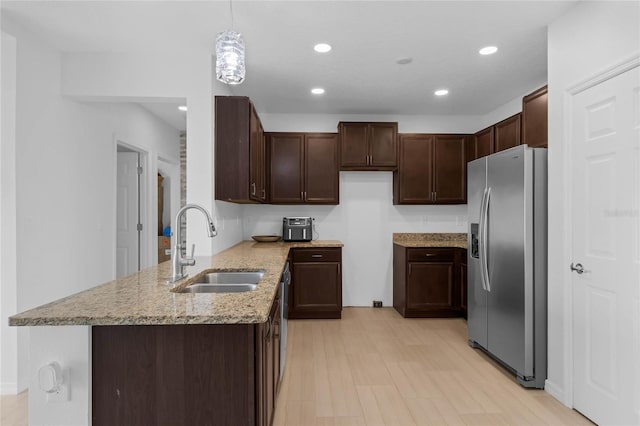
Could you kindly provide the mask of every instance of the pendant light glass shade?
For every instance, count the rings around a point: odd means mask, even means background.
[[[232,30],[227,30],[217,34],[216,41],[216,78],[221,82],[232,85],[239,84],[243,82],[245,78],[245,45],[244,40],[241,34]]]

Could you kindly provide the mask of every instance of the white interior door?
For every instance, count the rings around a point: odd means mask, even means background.
[[[117,210],[116,214],[117,228],[116,259],[116,274],[118,278],[139,270],[140,250],[140,233],[138,229],[139,219],[139,152],[117,152]]]
[[[636,67],[577,94],[572,99],[572,144],[573,154],[572,191],[572,258],[574,270],[572,277],[573,305],[573,355],[574,407],[599,425],[640,425],[640,342],[640,226],[640,68]]]

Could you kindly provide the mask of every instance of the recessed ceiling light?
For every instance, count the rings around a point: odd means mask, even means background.
[[[409,57],[401,57],[396,60],[396,63],[400,65],[404,65],[408,64],[412,62],[413,58]]]
[[[438,90],[437,90],[433,93],[437,96],[443,96],[448,94],[450,92],[446,89],[440,89]]]
[[[496,53],[498,49],[496,46],[487,46],[480,49],[479,52],[482,55],[490,55]]]
[[[187,106],[185,105],[180,105],[179,107],[178,105],[178,110],[185,112],[187,111]]]
[[[314,50],[317,52],[321,53],[325,53],[329,52],[332,48],[332,46],[326,43],[319,43],[314,46]]]
[[[321,88],[313,88],[312,90],[311,88],[311,93],[316,95],[320,95],[325,93],[325,89]]]

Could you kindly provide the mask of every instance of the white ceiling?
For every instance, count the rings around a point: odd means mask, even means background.
[[[243,33],[247,47],[247,77],[243,85],[232,87],[232,94],[250,96],[261,113],[406,114],[484,114],[546,81],[546,26],[572,6],[576,1],[336,1],[235,1],[233,7],[235,29]],[[214,54],[215,34],[230,27],[229,3],[225,1],[3,1],[2,13],[44,38],[48,43],[65,52],[147,52],[206,51]],[[330,43],[334,50],[324,55],[313,52],[313,44],[321,41]],[[499,46],[498,54],[480,57],[478,49],[487,45]],[[439,88],[449,88],[450,95],[437,99],[432,93]],[[311,96],[310,89],[316,85],[327,89],[323,96]],[[396,59],[409,56],[414,61],[407,65],[397,65]]]

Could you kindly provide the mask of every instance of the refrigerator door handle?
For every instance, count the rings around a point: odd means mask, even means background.
[[[481,273],[483,281],[487,291],[490,292],[491,288],[488,269],[488,261],[487,257],[488,245],[488,232],[489,212],[489,208],[491,192],[491,187],[488,187],[485,191],[483,210],[481,213],[483,219],[481,231],[481,242],[482,240],[481,249]]]
[[[487,194],[487,188],[485,188],[483,194],[481,201],[480,208],[480,215],[478,236],[479,250],[479,256],[481,273],[480,274],[481,282],[483,290],[487,291],[487,288],[485,280],[484,267],[484,251],[485,237],[484,233],[485,221],[485,206]]]

